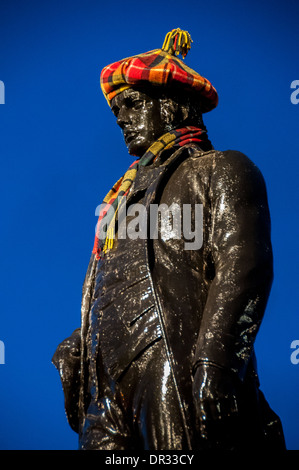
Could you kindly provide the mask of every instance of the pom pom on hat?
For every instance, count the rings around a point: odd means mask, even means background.
[[[188,53],[191,48],[191,42],[193,42],[190,35],[187,31],[184,31],[178,28],[167,33],[162,48],[162,50],[169,53],[177,56],[177,55],[181,54],[184,59]]]

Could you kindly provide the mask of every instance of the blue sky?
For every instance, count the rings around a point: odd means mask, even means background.
[[[166,33],[176,27],[190,31],[194,43],[185,62],[211,81],[219,92],[219,106],[204,118],[212,144],[219,150],[236,149],[248,155],[261,170],[266,180],[272,220],[272,237],[275,265],[275,278],[264,320],[256,341],[261,387],[272,407],[282,418],[288,448],[299,449],[297,426],[299,415],[299,366],[291,363],[291,341],[299,339],[299,326],[297,300],[297,245],[298,235],[297,204],[299,132],[299,105],[291,103],[291,82],[299,79],[298,52],[298,23],[299,5],[297,1],[211,1],[191,0],[183,5],[177,1],[125,2],[75,1],[0,1],[0,79],[5,83],[5,105],[0,105],[1,197],[1,300],[0,339],[5,345],[5,364],[0,366],[0,449],[77,449],[77,435],[69,428],[64,414],[63,397],[58,374],[51,362],[56,345],[80,325],[81,288],[93,243],[96,207],[113,184],[123,173],[132,161],[99,86],[100,71],[107,64],[124,57],[161,47]]]

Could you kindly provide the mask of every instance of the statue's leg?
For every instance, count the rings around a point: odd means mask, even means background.
[[[137,358],[131,365],[129,369],[123,377],[119,384],[118,395],[122,400],[123,407],[127,409],[127,416],[130,421],[131,430],[134,440],[134,448],[141,450],[182,450],[187,449],[187,443],[182,422],[181,412],[176,391],[174,387],[171,369],[166,354],[163,339],[152,345]]]
[[[83,428],[79,438],[79,450],[132,450],[130,430],[128,428],[125,415],[122,409],[118,406],[116,401],[105,397],[97,403],[91,403],[88,409],[84,422]]]
[[[119,399],[116,392],[117,386],[105,372],[103,368],[98,371],[100,379],[95,386],[94,377],[89,376],[89,382],[90,401],[83,422],[80,427],[79,438],[79,450],[132,450],[132,438],[129,426],[129,421],[126,414],[126,410],[123,408],[122,403]]]
[[[117,383],[112,383],[108,378],[101,375],[101,399],[92,399],[87,411],[80,435],[80,449],[85,450],[188,450],[177,394],[173,382],[172,374],[165,350],[163,340],[161,339],[150,346],[137,357],[123,374]]]

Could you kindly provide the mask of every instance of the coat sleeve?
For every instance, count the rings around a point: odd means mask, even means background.
[[[207,300],[204,310],[196,348],[195,361],[210,361],[234,372],[243,380],[246,372],[246,368],[253,351],[253,346],[266,306],[273,278],[273,264],[270,234],[270,220],[265,183],[260,171],[246,156],[238,152],[228,151],[216,156],[210,181],[209,194],[211,217],[211,254],[214,271],[214,276],[209,289]]]

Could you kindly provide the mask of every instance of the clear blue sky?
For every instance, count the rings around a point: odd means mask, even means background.
[[[219,107],[204,118],[214,148],[240,150],[249,156],[261,170],[266,180],[272,219],[272,237],[275,261],[275,278],[265,317],[256,344],[261,387],[274,410],[281,416],[289,449],[299,449],[298,425],[299,417],[299,365],[290,363],[291,341],[299,339],[297,292],[298,259],[297,252],[298,231],[297,210],[299,123],[299,106],[291,103],[291,82],[299,79],[298,50],[298,30],[299,4],[297,0],[276,1],[196,0],[106,2],[88,0],[42,1],[0,0],[0,79],[5,83],[5,105],[0,105],[1,199],[1,299],[0,338],[5,344],[5,364],[0,366],[0,449],[77,449],[77,435],[69,428],[64,413],[63,396],[58,373],[50,361],[57,345],[80,325],[81,289],[94,238],[95,209],[111,186],[123,173],[131,162],[120,132],[100,90],[99,79],[101,69],[107,64],[124,57],[161,47],[166,33],[176,27],[189,30],[194,42],[185,62],[212,81],[219,93]]]

